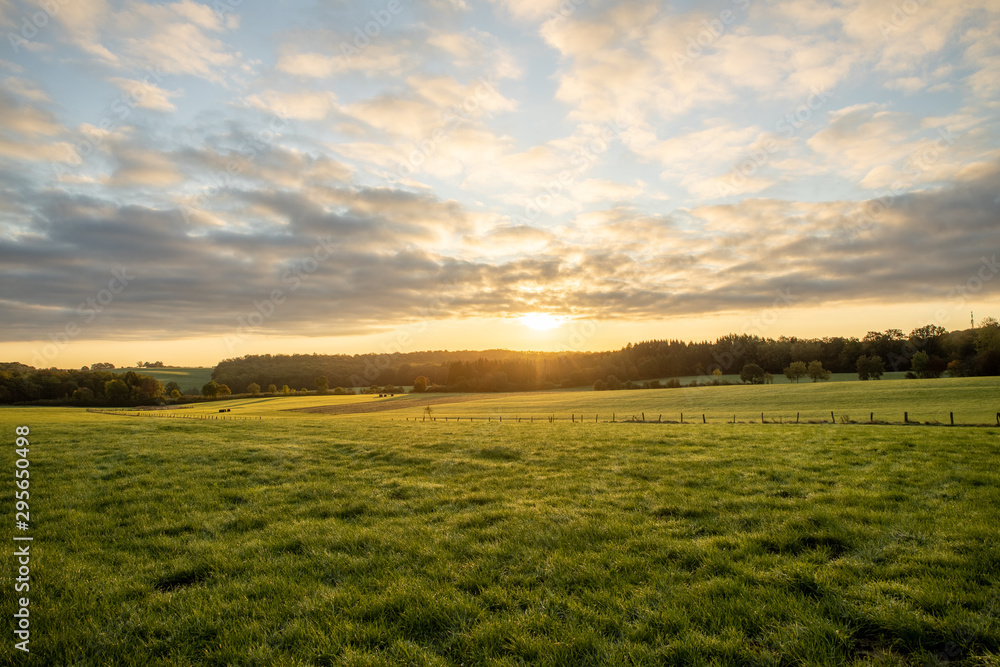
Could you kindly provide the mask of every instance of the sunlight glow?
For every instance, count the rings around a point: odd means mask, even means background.
[[[532,329],[540,331],[546,331],[551,330],[560,326],[564,323],[565,318],[548,313],[536,313],[527,313],[519,318],[520,323]]]

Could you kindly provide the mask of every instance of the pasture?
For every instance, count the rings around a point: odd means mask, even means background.
[[[15,653],[9,636],[0,649],[4,664],[169,665],[397,665],[521,664],[866,665],[997,664],[1000,653],[1000,428],[829,423],[829,412],[896,421],[948,422],[995,423],[999,381],[978,379],[461,396],[440,395],[271,397],[199,404],[166,413],[211,416],[223,407],[259,422],[99,415],[72,408],[1,409],[0,429],[13,450],[14,426],[31,427],[32,654]],[[608,423],[642,413],[674,420],[683,410],[698,421],[684,424]],[[4,610],[13,610],[12,557],[2,570]],[[769,417],[828,423],[760,423],[761,410]],[[570,413],[590,415],[585,423],[568,422]],[[12,472],[13,452],[2,463]]]
[[[201,387],[212,379],[213,368],[207,367],[168,367],[166,368],[117,368],[112,371],[123,374],[131,371],[155,378],[165,385],[172,381],[177,382],[183,390],[197,388],[199,395],[201,391]]]

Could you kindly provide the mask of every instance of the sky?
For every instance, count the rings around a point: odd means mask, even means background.
[[[161,360],[170,365],[213,365],[222,359],[261,353],[353,353],[445,349],[601,350],[649,339],[713,340],[729,333],[820,337],[935,324],[954,331],[999,313],[1000,179],[1000,0],[621,2],[578,0],[177,1],[99,0],[0,1],[0,359],[43,367]]]

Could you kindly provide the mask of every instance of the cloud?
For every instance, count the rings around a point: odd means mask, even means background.
[[[737,309],[774,301],[774,291],[790,285],[810,303],[921,300],[961,278],[997,240],[1000,9],[994,0],[918,4],[916,12],[872,0],[728,2],[722,4],[497,0],[484,10],[459,1],[409,5],[362,48],[344,50],[369,11],[344,3],[241,4],[237,15],[196,0],[80,0],[64,4],[54,25],[36,39],[46,49],[0,64],[0,254],[12,337],[28,337],[59,323],[119,265],[139,266],[142,274],[92,333],[163,336],[182,328],[189,335],[223,335],[259,299],[280,287],[291,297],[274,320],[275,329],[319,336],[342,330],[371,331],[416,317],[430,294],[447,296],[441,317],[465,318],[552,308],[587,317],[651,319]],[[66,162],[93,136],[102,137],[86,159],[58,174],[46,161]],[[27,4],[0,0],[0,16],[16,23]],[[303,273],[321,239],[329,246],[316,270]]]
[[[142,149],[132,146],[116,147],[113,153],[117,165],[106,184],[116,187],[131,186],[168,187],[179,183],[183,178],[172,156],[154,150]]]
[[[11,76],[6,78],[3,83],[5,89],[30,102],[39,103],[51,102],[50,96],[43,90],[34,83],[25,79]]]
[[[247,103],[254,107],[274,114],[282,118],[293,118],[298,120],[313,121],[323,120],[338,107],[335,95],[330,92],[307,91],[287,92],[281,92],[273,90],[268,90],[258,94],[253,94],[247,97]]]
[[[403,73],[411,66],[408,55],[411,40],[404,38],[400,40],[382,41],[371,44],[363,49],[357,49],[347,41],[342,44],[350,49],[332,54],[309,51],[300,51],[298,45],[286,45],[277,61],[276,70],[299,77],[321,79],[358,72],[370,73],[377,76],[396,75]]]
[[[494,3],[503,7],[511,14],[515,17],[524,21],[536,21],[544,17],[549,13],[555,11],[563,0],[493,0]]]
[[[831,112],[829,125],[811,137],[807,144],[817,153],[828,170],[855,177],[863,188],[903,187],[907,188],[927,182],[944,182],[957,178],[959,173],[970,164],[979,161],[993,161],[997,153],[991,131],[978,125],[979,121],[960,115],[938,118],[932,116],[920,119],[908,113],[890,111],[874,104],[852,106]]]
[[[112,15],[111,7],[106,0],[81,0],[59,4],[59,11],[54,14],[55,20],[59,22],[72,43],[89,56],[104,64],[114,66],[120,65],[120,57],[102,43],[104,39],[101,34],[105,30]]]
[[[54,114],[40,105],[48,99],[43,93],[29,84],[23,85],[15,81],[9,92],[0,89],[0,155],[12,159],[30,162],[43,161],[58,161],[70,159],[75,151],[69,143],[59,140],[64,134],[64,129]],[[21,99],[16,98],[12,93],[18,93]]]
[[[99,199],[28,192],[19,194],[17,204],[34,205],[40,218],[34,232],[0,246],[0,262],[11,268],[11,292],[17,316],[7,335],[24,338],[61,323],[67,312],[101,285],[115,265],[135,266],[136,282],[99,327],[148,335],[167,334],[182,320],[188,335],[224,335],[254,300],[283,288],[289,298],[273,326],[305,335],[325,335],[340,322],[402,321],[419,315],[426,293],[442,294],[446,301],[440,317],[470,317],[557,307],[585,317],[638,319],[738,309],[773,301],[775,290],[791,289],[802,304],[876,301],[891,293],[896,301],[924,299],[945,294],[949,285],[965,281],[980,266],[982,249],[1000,246],[1000,232],[995,223],[995,194],[1000,188],[1000,162],[974,180],[931,192],[901,195],[876,208],[850,201],[817,203],[761,199],[654,216],[627,205],[586,215],[565,228],[544,230],[527,225],[479,224],[460,204],[389,189],[343,185],[325,190],[325,198],[287,190],[233,189],[232,200],[264,210],[263,224],[209,229],[184,224],[176,213]],[[868,224],[858,227],[856,213],[867,208],[875,213]],[[453,251],[443,251],[442,239],[459,239]],[[308,261],[322,241],[322,263]]]
[[[170,98],[182,95],[181,91],[173,91],[165,90],[151,83],[147,80],[137,80],[118,77],[112,77],[107,80],[118,87],[123,91],[129,94],[131,100],[135,102],[137,107],[147,109],[167,112],[176,110],[176,106],[170,102]]]

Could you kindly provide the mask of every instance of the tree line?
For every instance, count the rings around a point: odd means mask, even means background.
[[[130,371],[124,374],[101,370],[78,370],[40,369],[18,363],[0,363],[0,403],[38,403],[69,404],[86,406],[127,407],[154,403],[164,395],[164,386],[155,378]]]
[[[645,386],[660,378],[702,376],[704,383],[718,383],[721,374],[740,374],[743,381],[764,383],[780,373],[794,381],[807,377],[820,380],[832,373],[858,373],[860,379],[878,379],[886,371],[905,371],[916,377],[995,375],[1000,374],[1000,325],[989,317],[977,328],[951,332],[933,324],[918,328],[906,335],[897,329],[868,333],[864,338],[834,337],[811,339],[791,337],[767,338],[746,334],[731,334],[710,342],[688,342],[677,340],[653,340],[630,344],[619,350],[603,352],[520,352],[503,350],[346,355],[251,355],[222,361],[213,371],[213,380],[243,393],[252,383],[260,387],[313,387],[317,378],[323,376],[328,387],[349,388],[358,387],[413,386],[419,391],[480,392],[520,391],[589,386],[612,379],[624,388]]]
[[[745,334],[730,334],[713,341],[645,340],[611,352],[520,352],[507,350],[449,351],[348,355],[249,355],[220,362],[199,394],[208,399],[234,394],[347,393],[400,393],[403,386],[413,386],[416,391],[481,392],[521,391],[590,386],[596,389],[623,389],[680,385],[676,377],[699,376],[702,384],[720,384],[722,374],[738,374],[744,383],[767,383],[780,373],[793,382],[808,377],[818,382],[833,373],[857,373],[861,380],[880,378],[885,371],[904,371],[912,377],[1000,375],[1000,323],[988,317],[978,327],[950,332],[934,324],[915,329],[907,336],[897,329],[869,333],[863,338],[831,337],[816,339],[790,337],[768,338]],[[178,400],[184,393],[174,381],[164,386],[154,378],[130,371],[124,374],[109,373],[112,363],[100,363],[78,370],[38,369],[19,363],[0,363],[0,403],[40,402],[98,406],[135,406],[169,398]]]

